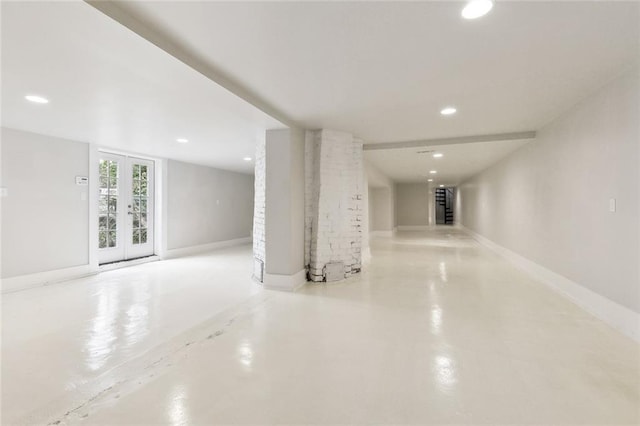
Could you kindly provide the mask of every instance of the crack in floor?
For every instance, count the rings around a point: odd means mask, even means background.
[[[67,411],[62,415],[56,416],[45,424],[55,426],[81,421],[89,417],[93,406],[108,403],[108,395],[117,388],[119,392],[112,399],[118,399],[125,394],[129,394],[164,373],[170,368],[187,357],[189,351],[202,344],[209,344],[227,332],[240,319],[248,318],[265,305],[275,295],[260,295],[255,302],[255,296],[235,307],[213,318],[186,331],[160,346],[171,346],[165,350],[163,355],[151,362],[147,362],[144,366],[138,364],[144,359],[149,357],[150,353],[162,351],[156,347],[119,367],[124,368],[129,364],[133,373],[127,377],[118,381],[99,391],[82,403]],[[215,327],[215,331],[202,332],[203,329],[210,329],[210,323],[224,321],[223,325]],[[189,336],[186,342],[179,345],[171,345],[171,341],[186,337]],[[231,310],[236,311],[231,318],[222,321],[218,318],[227,314]],[[196,338],[192,338],[193,333],[200,336]],[[135,373],[142,370],[142,374]]]

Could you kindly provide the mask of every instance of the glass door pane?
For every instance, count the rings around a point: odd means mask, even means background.
[[[153,233],[154,197],[153,184],[154,172],[153,161],[105,153],[101,153],[99,163],[98,231],[98,253],[99,263],[107,263],[147,256],[154,254]]]
[[[153,177],[154,171],[153,166],[153,162],[135,158],[129,158],[130,182],[129,188],[131,192],[130,201],[128,208],[131,230],[127,234],[127,238],[129,247],[127,251],[130,258],[152,255],[154,251],[153,242]]]
[[[125,224],[122,215],[122,203],[124,199],[123,191],[125,175],[123,169],[125,162],[125,157],[111,154],[101,153],[99,161],[98,204],[98,250],[99,263],[104,263],[122,260],[124,256],[124,248],[122,241]]]
[[[133,185],[132,187],[133,195],[132,199],[133,203],[132,244],[136,245],[147,243],[148,229],[148,216],[149,212],[148,208],[149,194],[148,190],[149,178],[148,173],[150,168],[146,165],[138,164],[133,164],[133,170],[132,181]]]
[[[118,208],[119,163],[113,160],[101,159],[99,169],[100,173],[99,202],[99,248],[112,248],[117,246],[118,232]]]

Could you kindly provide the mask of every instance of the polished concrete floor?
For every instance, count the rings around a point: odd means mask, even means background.
[[[200,256],[148,264],[102,274],[95,277],[3,296],[2,385],[2,424],[293,424],[397,423],[588,424],[640,424],[640,346],[526,275],[455,228],[438,228],[428,232],[400,233],[395,237],[372,239],[372,262],[360,276],[335,284],[308,285],[294,294],[261,290],[248,279],[251,262],[250,247],[223,250]]]

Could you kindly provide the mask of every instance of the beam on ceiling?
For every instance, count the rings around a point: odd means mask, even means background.
[[[482,142],[490,142],[510,140],[520,140],[533,139],[537,136],[535,131],[528,131],[524,132],[504,133],[499,134],[481,135],[458,137],[419,140],[395,142],[373,143],[366,143],[363,148],[366,151],[411,148],[434,146],[464,144]]]
[[[188,48],[180,44],[157,28],[154,28],[129,14],[114,1],[94,0],[85,0],[86,3],[127,28],[214,82],[273,118],[290,127],[305,128],[294,120],[262,98],[211,64],[204,61]]]

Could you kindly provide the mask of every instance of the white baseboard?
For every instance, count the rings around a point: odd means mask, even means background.
[[[369,235],[372,237],[391,237],[394,235],[394,231],[389,231],[370,231]]]
[[[169,259],[191,255],[223,248],[247,244],[252,243],[252,237],[246,237],[235,239],[222,241],[199,245],[167,250],[162,257],[164,259]]]
[[[640,314],[601,295],[516,253],[461,225],[460,228],[467,232],[475,239],[482,244],[505,258],[521,269],[527,272],[593,315],[619,331],[635,340],[640,342]]]
[[[127,261],[105,265],[97,269],[92,268],[89,264],[49,271],[6,278],[1,280],[1,293],[8,293],[71,280],[126,266],[131,266],[161,259],[155,255],[151,257],[137,260]],[[162,259],[167,259],[185,256],[200,253],[217,249],[251,243],[252,238],[250,237],[236,239],[217,242],[201,245],[169,250],[168,249]]]
[[[31,274],[28,274],[7,278],[1,280],[1,291],[3,294],[42,286],[87,276],[97,273],[97,271],[92,269],[90,264],[78,266]]]
[[[264,273],[264,287],[267,289],[286,291],[294,291],[300,288],[306,284],[306,269],[302,269],[302,270],[292,275],[285,275]]]
[[[407,225],[397,226],[398,231],[424,231],[428,230],[433,229],[433,226],[426,225],[412,226]]]

